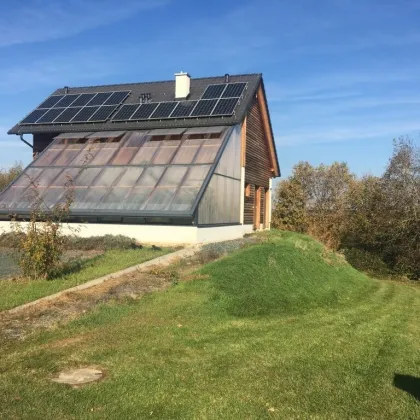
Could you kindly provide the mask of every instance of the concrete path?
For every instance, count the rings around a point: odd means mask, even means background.
[[[152,266],[167,266],[176,261],[177,260],[192,256],[199,251],[201,245],[196,245],[168,254],[164,255],[154,259],[104,276],[87,282],[77,286],[67,289],[61,291],[52,295],[46,296],[3,312],[13,314],[39,304],[52,301],[68,293],[80,291],[96,286],[108,281],[119,277],[123,275],[132,273],[138,271],[143,271]]]

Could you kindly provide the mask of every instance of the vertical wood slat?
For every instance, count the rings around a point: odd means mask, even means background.
[[[255,193],[255,200],[254,219],[254,229],[259,229],[260,225],[261,213],[261,187],[257,187]]]
[[[242,125],[241,136],[241,166],[244,167],[246,166],[246,147],[247,141],[246,143],[247,137],[247,118],[246,116]]]
[[[264,224],[264,228],[270,228],[270,215],[271,197],[271,193],[270,189],[267,189],[265,192],[265,211]]]

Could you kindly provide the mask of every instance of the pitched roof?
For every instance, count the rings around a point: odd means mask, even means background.
[[[22,125],[17,123],[7,134],[53,133],[70,132],[99,131],[128,130],[145,130],[149,129],[182,127],[183,128],[222,125],[233,125],[241,122],[244,118],[260,85],[262,78],[261,74],[245,74],[243,75],[229,75],[229,83],[247,82],[247,87],[244,92],[241,100],[232,116],[226,117],[212,117],[169,119],[137,121],[117,122],[108,121],[103,123],[45,124]],[[107,92],[123,90],[131,90],[130,96],[125,100],[124,104],[132,104],[139,103],[140,94],[151,93],[152,102],[175,101],[175,80],[169,81],[123,84],[68,88],[68,93],[88,93]],[[191,78],[190,93],[188,100],[195,100],[200,99],[206,88],[210,84],[225,83],[225,76],[220,77],[198,78]],[[55,90],[51,95],[65,94],[65,88]]]

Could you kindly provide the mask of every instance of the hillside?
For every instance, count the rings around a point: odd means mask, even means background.
[[[172,419],[236,419],[240,418],[335,419],[351,418],[390,419],[420,418],[420,407],[412,387],[420,377],[420,345],[419,340],[420,290],[416,287],[371,279],[350,267],[341,257],[325,250],[320,244],[305,236],[289,233],[272,232],[261,236],[261,244],[250,246],[204,266],[194,275],[165,291],[152,293],[139,300],[104,305],[67,325],[31,336],[27,340],[3,343],[0,365],[0,418],[7,418]],[[68,367],[91,365],[103,368],[107,377],[102,381],[75,390],[49,381],[60,370]]]

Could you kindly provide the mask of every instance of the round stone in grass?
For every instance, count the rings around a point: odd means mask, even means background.
[[[92,368],[80,368],[61,372],[57,378],[52,379],[54,382],[72,385],[81,385],[92,382],[100,380],[103,376],[103,372],[99,370]]]

